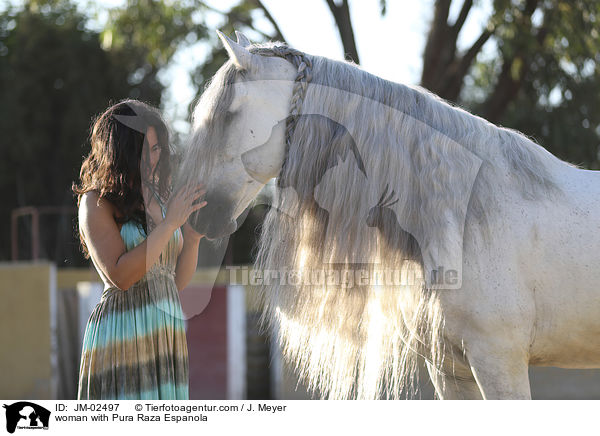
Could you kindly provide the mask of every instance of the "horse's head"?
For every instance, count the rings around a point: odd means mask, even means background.
[[[226,236],[236,230],[236,220],[270,179],[277,176],[282,167],[285,154],[285,130],[297,69],[289,62],[282,58],[251,53],[248,49],[251,45],[244,36],[238,33],[238,42],[234,42],[219,31],[218,33],[229,55],[229,61],[224,64],[212,79],[195,108],[192,140],[186,153],[179,180],[179,185],[200,179],[207,187],[207,206],[201,209],[190,217],[190,225],[211,240]]]

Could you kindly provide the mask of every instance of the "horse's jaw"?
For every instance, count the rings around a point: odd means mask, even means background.
[[[216,232],[208,231],[205,235],[206,239],[213,241],[224,238],[224,237],[229,236],[237,230],[237,221],[230,221],[224,226],[220,227],[221,231],[214,231]]]
[[[232,233],[237,229],[237,224],[233,216],[234,204],[228,196],[221,191],[210,191],[205,198],[207,202],[206,206],[192,213],[189,218],[189,223],[194,230],[199,233],[204,235],[209,240],[219,239]]]

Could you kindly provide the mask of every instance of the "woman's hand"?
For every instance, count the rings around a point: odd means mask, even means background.
[[[202,183],[195,185],[188,185],[181,188],[169,201],[167,206],[167,210],[165,218],[165,222],[175,230],[185,224],[192,213],[204,207],[207,203],[206,201],[201,201],[197,204],[192,204],[197,200],[206,192]]]

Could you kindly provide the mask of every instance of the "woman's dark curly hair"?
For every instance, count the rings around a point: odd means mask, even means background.
[[[147,234],[146,216],[143,196],[141,175],[149,170],[149,146],[144,147],[147,129],[152,126],[155,130],[161,150],[159,159],[150,180],[159,182],[151,186],[165,204],[170,192],[171,160],[173,151],[169,143],[169,134],[168,129],[158,110],[145,103],[135,100],[127,99],[113,105],[96,118],[92,125],[90,137],[91,151],[82,164],[80,172],[80,185],[73,183],[72,190],[77,196],[77,204],[80,205],[82,194],[91,191],[96,191],[100,198],[105,198],[115,205],[122,216],[116,219],[118,224],[133,220],[142,225]],[[80,239],[85,257],[89,259],[89,252],[80,231]]]

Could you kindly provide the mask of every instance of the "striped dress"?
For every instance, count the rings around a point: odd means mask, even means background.
[[[185,320],[174,278],[174,270],[182,237],[181,230],[177,228],[157,262],[141,280],[125,291],[111,285],[101,271],[96,267],[106,286],[100,300],[89,317],[84,334],[78,384],[78,399],[189,399],[189,387],[188,353],[185,329]],[[143,227],[130,220],[122,226],[120,233],[128,251],[143,242],[146,237]],[[161,204],[164,219],[166,208]]]

